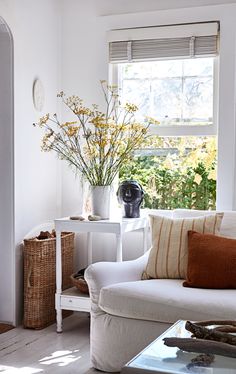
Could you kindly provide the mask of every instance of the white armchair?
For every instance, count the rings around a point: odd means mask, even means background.
[[[207,289],[182,287],[183,279],[159,279],[141,280],[141,275],[146,266],[149,252],[136,260],[123,262],[101,262],[90,265],[85,272],[85,277],[88,283],[92,303],[91,316],[91,359],[93,366],[97,369],[108,372],[119,372],[124,365],[128,361],[175,322],[180,319],[187,320],[225,319],[234,319],[236,314],[236,303],[231,301],[236,298],[236,291],[232,289]],[[220,235],[236,237],[236,212],[226,212],[223,218]],[[198,216],[209,212],[181,211],[175,211],[175,217]]]
[[[146,283],[140,280],[142,273],[146,266],[149,252],[135,260],[123,262],[100,262],[92,264],[88,267],[85,273],[85,278],[88,283],[92,305],[91,306],[91,330],[90,334],[91,354],[91,360],[94,367],[100,370],[108,372],[118,372],[127,361],[141,350],[157,336],[163,332],[171,324],[162,323],[157,326],[157,323],[152,321],[144,321],[134,318],[125,318],[121,317],[123,306],[119,304],[120,311],[116,314],[109,314],[104,310],[103,299],[103,295],[107,290],[109,293],[109,287],[124,285],[130,285],[138,283]]]
[[[85,278],[89,285],[90,295],[91,301],[93,306],[96,305],[98,306],[100,292],[102,288],[112,284],[120,283],[125,282],[130,282],[140,280],[143,270],[145,269],[149,253],[149,251],[142,256],[135,260],[122,262],[100,262],[92,264],[88,267],[85,273]]]

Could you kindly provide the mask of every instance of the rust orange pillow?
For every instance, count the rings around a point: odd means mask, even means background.
[[[206,288],[219,289],[236,288],[236,240],[229,238],[222,237],[209,234],[203,234],[193,231],[188,231],[188,254],[187,277],[186,281],[184,281],[183,286],[186,287]]]

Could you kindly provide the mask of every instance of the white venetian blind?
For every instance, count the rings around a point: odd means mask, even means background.
[[[129,29],[113,30],[108,33],[109,49],[109,61],[113,63],[143,61],[148,60],[169,59],[214,56],[218,54],[219,34],[219,22],[208,22],[206,23],[199,23],[168,26],[150,27]]]

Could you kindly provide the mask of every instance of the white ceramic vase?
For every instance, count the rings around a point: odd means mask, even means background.
[[[110,200],[111,186],[91,186],[91,196],[92,214],[100,216],[103,219],[109,219],[110,217]]]

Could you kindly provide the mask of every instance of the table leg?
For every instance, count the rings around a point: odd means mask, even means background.
[[[87,234],[87,247],[88,261],[88,265],[92,264],[92,234],[93,233],[89,232]]]
[[[55,297],[56,313],[57,329],[57,333],[61,333],[62,331],[62,310],[60,306],[60,295],[56,294]]]
[[[116,234],[116,260],[117,262],[121,262],[122,260],[122,241],[121,234]]]
[[[55,302],[56,308],[57,328],[57,332],[62,332],[62,312],[60,302],[60,298],[62,290],[62,268],[61,249],[61,232],[57,230],[56,235],[56,289]]]

